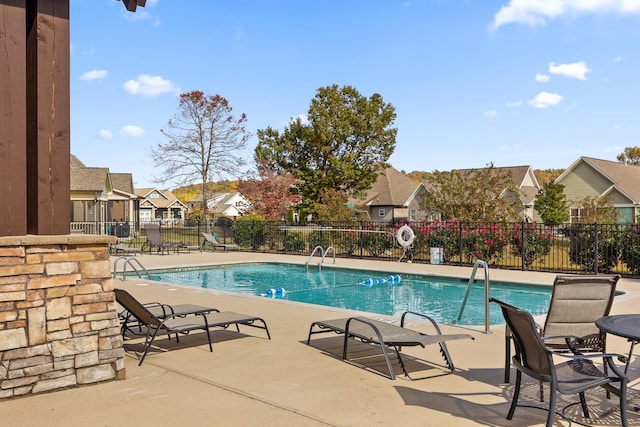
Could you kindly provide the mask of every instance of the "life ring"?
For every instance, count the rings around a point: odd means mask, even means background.
[[[399,244],[404,248],[410,247],[416,237],[412,229],[408,225],[404,225],[398,229],[396,237]]]

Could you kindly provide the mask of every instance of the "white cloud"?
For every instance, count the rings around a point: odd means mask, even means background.
[[[521,106],[522,106],[523,103],[522,100],[516,100],[518,101],[507,102],[507,107],[512,108],[517,108]]]
[[[104,129],[100,129],[98,133],[98,136],[102,139],[108,139],[112,138],[113,134],[109,131]]]
[[[490,28],[494,31],[503,25],[514,23],[532,26],[546,26],[547,20],[559,18],[563,16],[569,16],[585,14],[601,14],[610,13],[623,15],[632,14],[640,15],[640,1],[636,0],[510,0],[506,6],[502,6],[494,16],[493,22]]]
[[[81,80],[89,81],[100,80],[106,78],[108,74],[108,70],[101,70],[93,69],[95,70],[88,71],[82,74],[80,77]]]
[[[613,61],[616,62],[620,62],[624,61],[624,57],[623,57],[619,55],[615,57]]]
[[[137,137],[141,136],[147,132],[144,129],[134,125],[126,125],[120,129],[120,134],[124,136],[132,136]]]
[[[586,80],[586,74],[592,71],[591,70],[584,61],[574,63],[570,64],[560,64],[556,66],[554,62],[549,63],[549,72],[552,74],[560,75],[571,78],[575,78],[581,80]]]
[[[550,76],[544,74],[538,73],[537,73],[535,77],[535,81],[537,82],[544,83],[548,82],[550,78]]]
[[[545,108],[559,104],[565,98],[557,93],[541,92],[540,93],[533,98],[533,99],[528,102],[530,106],[531,105],[536,108]]]
[[[484,115],[489,118],[495,118],[497,114],[497,111],[495,110],[489,110],[484,112]]]
[[[133,95],[140,95],[148,97],[153,97],[165,93],[178,93],[179,89],[169,80],[164,79],[160,76],[153,76],[146,74],[142,74],[135,80],[128,80],[123,86],[127,91]]]

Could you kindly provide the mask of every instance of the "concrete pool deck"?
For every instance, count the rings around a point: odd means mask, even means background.
[[[416,358],[407,365],[414,375],[430,377],[412,381],[399,374],[395,381],[340,360],[341,339],[333,335],[320,335],[306,346],[309,327],[313,321],[342,317],[354,312],[334,308],[137,280],[114,279],[114,286],[128,290],[142,301],[160,301],[172,304],[191,303],[262,316],[267,322],[273,339],[267,340],[263,330],[241,327],[241,334],[220,330],[212,333],[213,353],[209,352],[204,333],[181,338],[181,344],[158,338],[158,347],[169,351],[152,351],[141,367],[132,349],[138,340],[126,340],[126,379],[95,385],[0,401],[3,425],[48,425],[52,426],[125,425],[184,426],[191,425],[250,426],[531,426],[544,425],[547,412],[522,407],[517,409],[513,421],[505,420],[514,384],[503,384],[504,326],[491,326],[491,334],[486,334],[483,327],[471,329],[441,324],[444,333],[470,333],[476,339],[447,342],[456,370],[448,375],[437,347],[403,349],[403,353]],[[147,255],[137,258],[148,269],[253,261],[260,262],[274,261],[305,264],[306,257],[218,251],[175,255]],[[472,268],[435,265],[337,259],[336,266],[401,273],[434,274],[468,279]],[[607,410],[616,407],[617,398],[606,399],[604,391],[596,390],[587,395],[594,426],[619,426],[619,413]],[[611,314],[640,312],[640,280],[621,279],[617,287],[626,293],[616,297]],[[490,280],[551,284],[555,274],[490,269]],[[631,363],[629,396],[635,404],[640,403],[640,361],[633,357]],[[527,377],[520,402],[547,407],[536,400],[537,383]],[[623,338],[609,337],[608,350],[627,354],[630,345]],[[640,415],[629,410],[629,425],[640,425]],[[559,398],[558,410],[575,400],[575,396]],[[572,415],[580,413],[575,406],[567,410]],[[557,416],[555,425],[569,425]],[[376,366],[379,361],[373,356],[370,363]]]

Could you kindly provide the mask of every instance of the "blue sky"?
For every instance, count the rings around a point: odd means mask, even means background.
[[[491,161],[497,166],[531,165],[535,169],[568,168],[580,155],[612,160],[628,146],[640,145],[639,89],[640,67],[640,0],[271,0],[147,0],[146,7],[129,14],[121,2],[112,0],[71,0],[71,151],[89,166],[109,167],[112,172],[133,172],[135,187],[155,186],[173,188],[172,183],[157,185],[154,181],[160,170],[150,161],[149,149],[165,139],[160,131],[177,110],[178,94],[197,90],[226,97],[237,114],[245,112],[252,135],[244,155],[249,167],[257,140],[256,130],[270,126],[282,130],[290,118],[305,115],[317,88],[334,84],[354,86],[364,97],[377,93],[396,108],[397,145],[389,163],[405,172],[485,167]]]

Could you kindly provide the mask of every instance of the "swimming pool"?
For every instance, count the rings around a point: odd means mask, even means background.
[[[400,274],[393,272],[387,273],[340,268],[310,268],[308,272],[306,266],[290,264],[261,263],[187,268],[151,272],[152,280],[202,288],[268,297],[395,316],[409,310],[425,313],[442,323],[469,325],[484,325],[484,282],[478,282],[473,287],[461,319],[457,320],[469,281],[430,276]],[[551,287],[493,282],[489,285],[491,296],[525,309],[535,315],[544,314],[547,310],[551,295]],[[491,303],[490,324],[505,323],[499,308]]]

